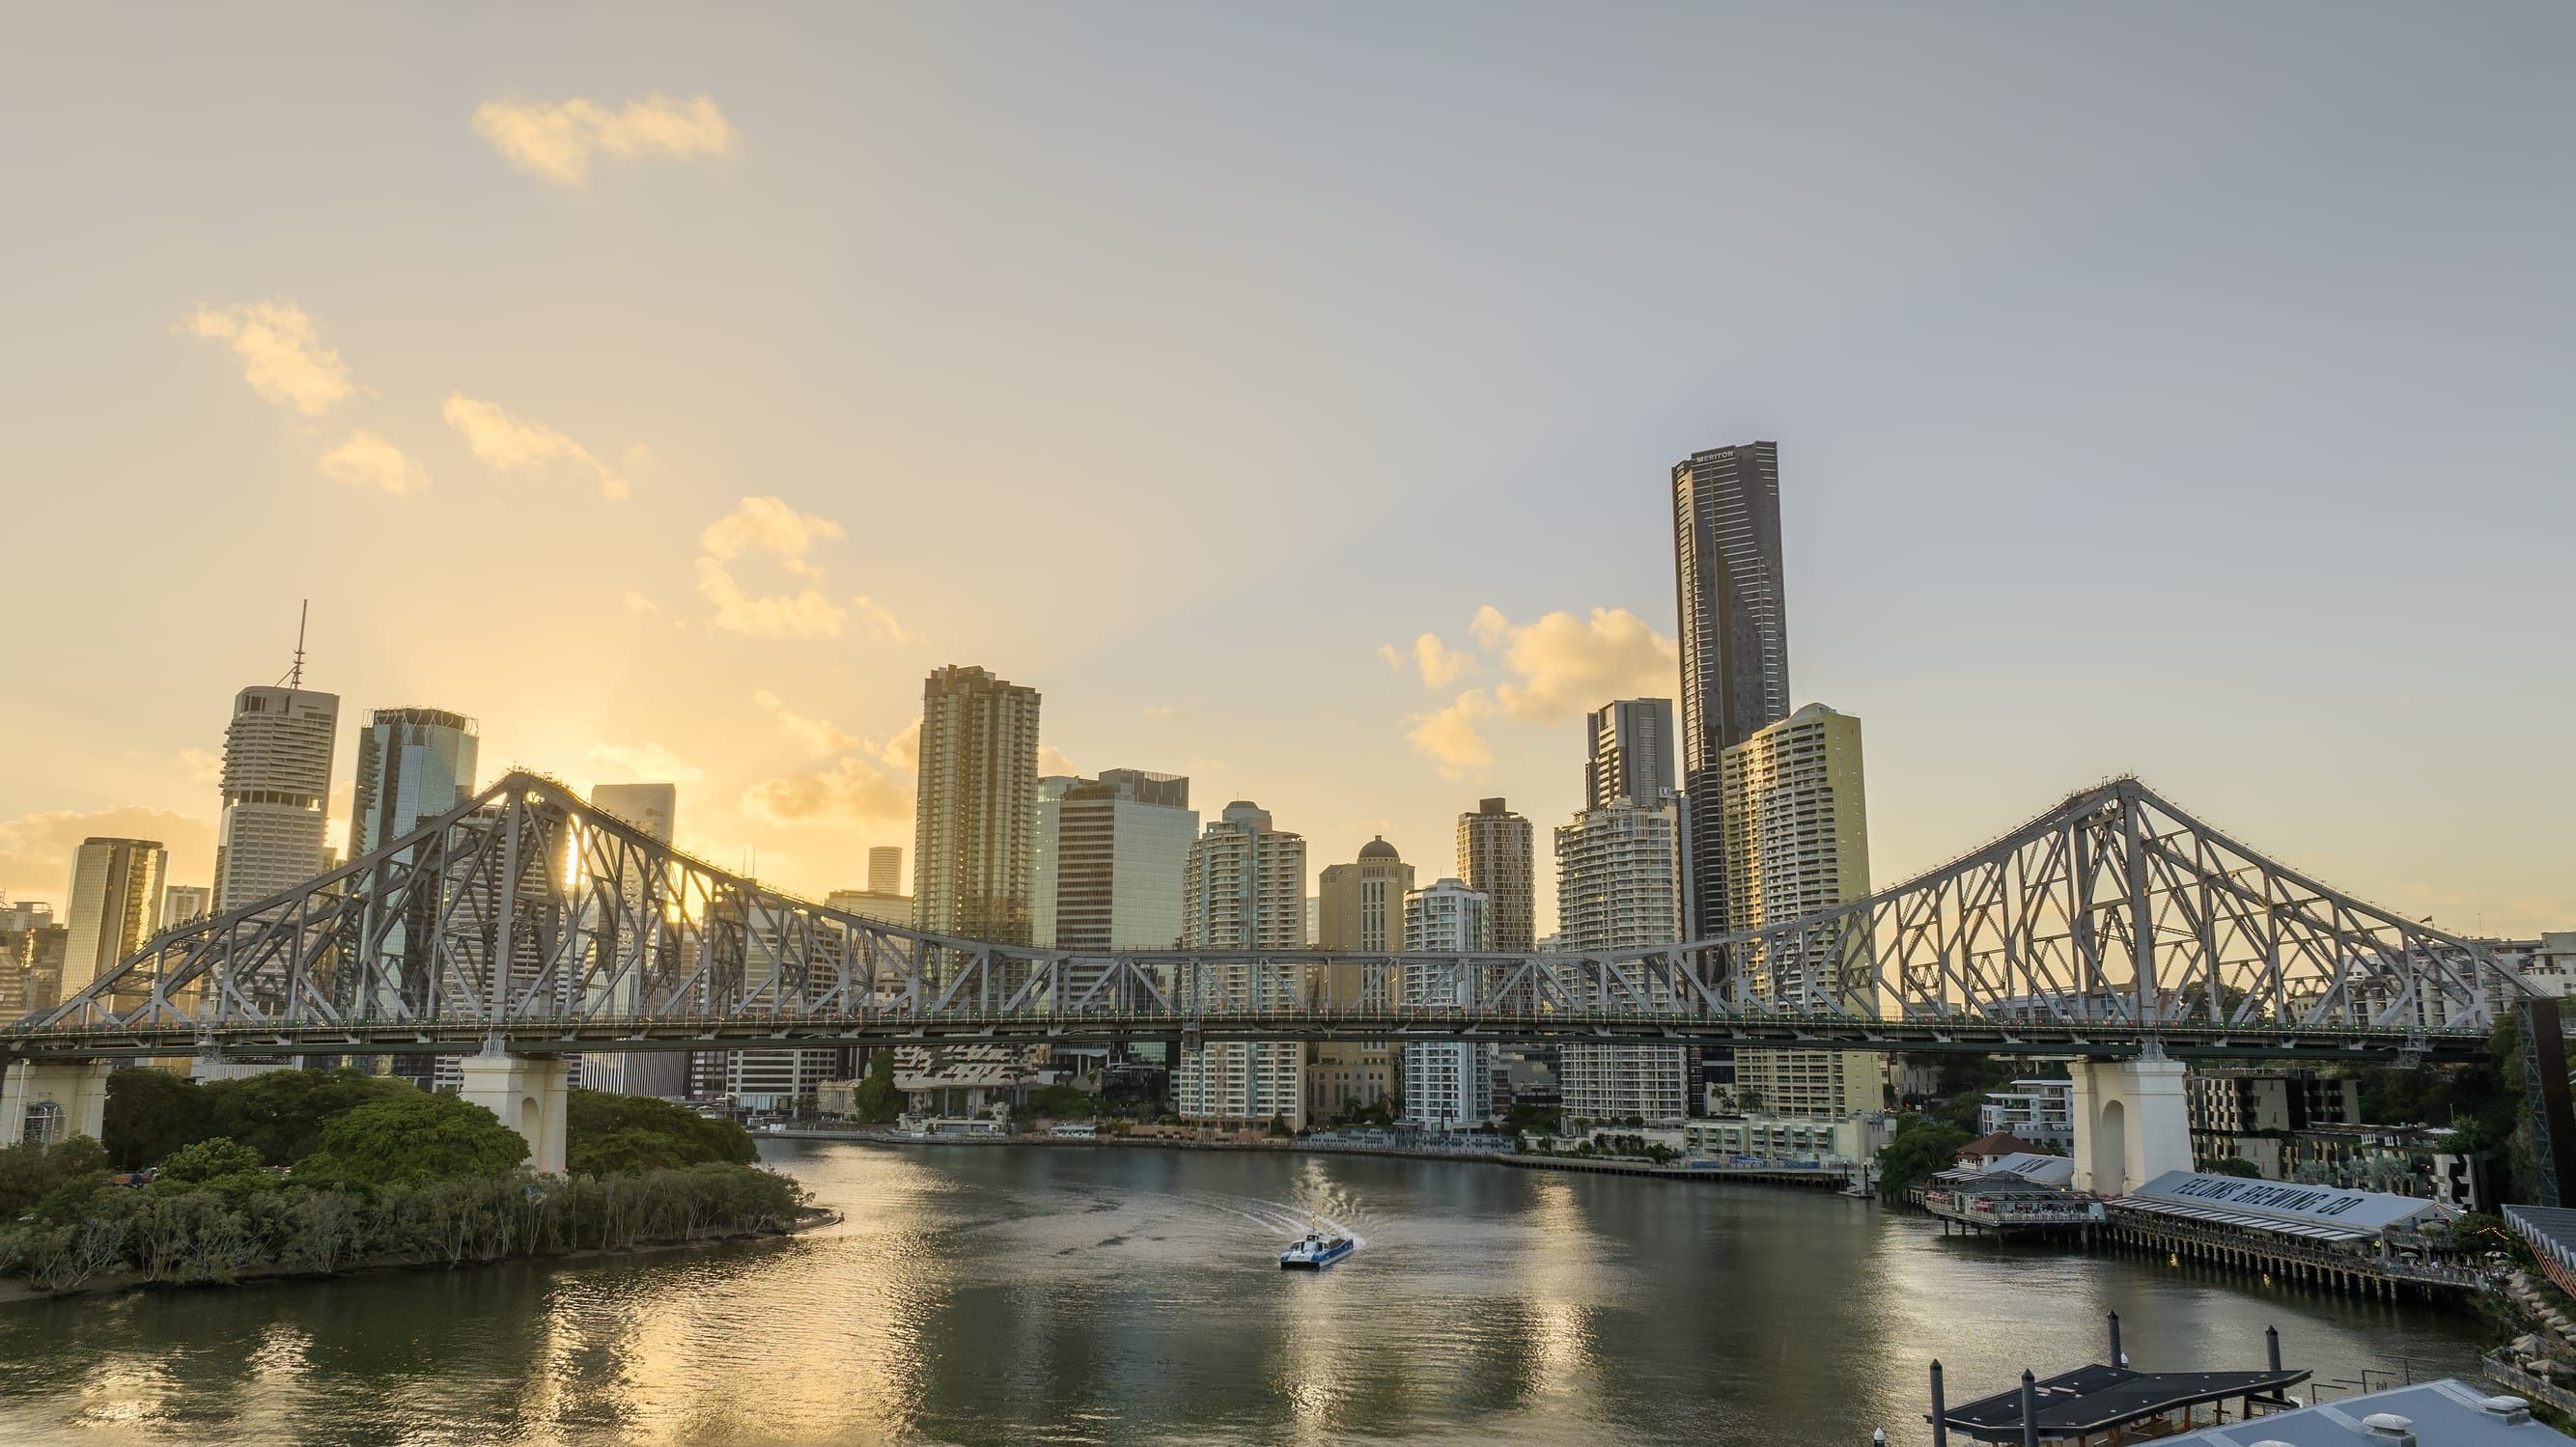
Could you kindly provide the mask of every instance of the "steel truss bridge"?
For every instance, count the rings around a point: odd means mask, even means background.
[[[1712,940],[1593,953],[1347,955],[1206,950],[1088,954],[946,937],[823,907],[676,851],[541,775],[514,773],[443,815],[299,888],[163,934],[68,1001],[0,1031],[0,1054],[31,1061],[186,1055],[217,1059],[378,1053],[555,1055],[572,1052],[1242,1040],[1468,1040],[2131,1056],[2462,1058],[2484,1050],[2492,1024],[2532,990],[2486,947],[2359,901],[2260,856],[2125,777],[2076,793],[2008,834],[1929,872],[1837,909]]]

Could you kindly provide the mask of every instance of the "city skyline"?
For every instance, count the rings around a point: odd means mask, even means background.
[[[2536,643],[2575,588],[2546,545],[2568,528],[2564,422],[2528,389],[2567,364],[2553,249],[2568,203],[2521,185],[2557,97],[2510,73],[2464,87],[2459,39],[2387,14],[2345,31],[2341,67],[2239,66],[2300,29],[2282,17],[2057,17],[2038,29],[1892,18],[1916,62],[1844,57],[1824,95],[1729,97],[1684,114],[1651,97],[1711,44],[1816,51],[1820,21],[1656,15],[1625,37],[1534,14],[1550,81],[1607,109],[1571,127],[1513,114],[1518,60],[1455,55],[1473,125],[1439,125],[1400,61],[1445,42],[1427,18],[1386,17],[1382,49],[1297,51],[1353,102],[1346,118],[1226,105],[1201,58],[1261,47],[1241,16],[1140,33],[1043,17],[977,72],[1070,121],[1034,171],[1000,145],[1028,133],[942,100],[976,36],[953,17],[854,15],[865,102],[715,36],[673,65],[662,19],[638,11],[625,31],[529,16],[526,48],[461,17],[503,62],[429,61],[403,84],[217,105],[215,75],[154,54],[123,68],[37,68],[1,103],[19,118],[82,117],[27,198],[63,223],[23,239],[28,273],[49,278],[0,374],[31,557],[0,588],[13,617],[51,619],[77,579],[112,576],[88,627],[16,638],[17,704],[0,723],[0,891],[62,904],[82,837],[161,839],[174,882],[210,883],[224,699],[285,672],[296,600],[316,600],[307,686],[338,696],[341,717],[429,704],[482,722],[486,780],[514,762],[588,784],[673,781],[687,797],[682,843],[817,899],[911,832],[908,729],[923,672],[970,661],[1047,692],[1051,773],[1129,764],[1190,775],[1205,799],[1262,798],[1334,860],[1379,834],[1426,861],[1477,797],[1508,796],[1541,828],[1573,816],[1582,712],[1618,697],[1680,697],[1660,510],[1674,461],[1755,437],[1780,440],[1801,691],[1871,720],[1873,872],[1902,879],[2110,772],[2129,771],[2315,874],[2462,933],[2529,935],[2576,917],[2562,818],[2576,793],[2554,724],[2576,700]],[[172,18],[199,54],[404,47],[394,21]],[[622,117],[657,94],[698,127],[688,148],[531,147],[526,128],[585,96]],[[1070,570],[1065,527],[1093,509],[1161,521],[1171,570]],[[1545,218],[1471,179],[1506,158],[1581,200]],[[1742,185],[1803,198],[1760,237],[1706,223]],[[815,170],[854,145],[872,170],[866,205],[812,196]],[[446,586],[491,570],[521,533],[561,555],[507,589]],[[149,637],[179,618],[197,625],[149,671],[110,666],[104,639]],[[2473,585],[2391,588],[2398,549],[2454,557]],[[2475,701],[2482,747],[2436,771],[2411,766]],[[1271,209],[1342,218],[1302,269]],[[62,14],[28,48],[109,46],[99,17]],[[1924,168],[1902,118],[1929,108],[1960,150]],[[2077,85],[2089,101],[2063,148],[2029,121]],[[1075,218],[1044,244],[1000,224],[1036,198]],[[193,220],[191,248],[147,256],[129,242],[175,211]],[[2445,102],[2398,127],[2382,98],[2396,79]],[[1186,233],[1138,221],[1212,185]],[[336,845],[351,808],[345,757],[323,811]],[[2447,459],[2441,506],[2418,506],[2429,456]],[[1400,174],[1365,158],[1386,135],[1406,136]],[[2283,173],[2304,178],[2297,208],[2266,205]],[[2021,46],[2088,58],[2037,73]],[[2442,204],[2390,216],[2396,189]]]

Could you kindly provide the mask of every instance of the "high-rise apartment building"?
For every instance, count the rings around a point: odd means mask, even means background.
[[[1493,1084],[1496,1047],[1487,1044],[1406,1042],[1402,1048],[1403,1120],[1417,1129],[1445,1131],[1483,1127],[1496,1115]],[[1493,951],[1494,904],[1487,894],[1451,877],[1410,893],[1405,900],[1405,947],[1408,952],[1466,954]],[[1445,969],[1436,962],[1407,962],[1397,985],[1402,1005],[1419,1011],[1467,1010],[1474,1005],[1468,973]]]
[[[1314,945],[1318,950],[1358,957],[1393,954],[1403,947],[1405,898],[1415,889],[1415,868],[1401,859],[1398,850],[1381,836],[1360,848],[1356,862],[1325,866],[1319,879]],[[1307,1089],[1309,1119],[1323,1121],[1377,1105],[1395,1095],[1399,1081],[1397,1051],[1391,1041],[1328,1042],[1308,1047]],[[1355,997],[1366,970],[1356,958],[1326,965],[1331,998],[1347,1002]]]
[[[1214,951],[1299,950],[1305,945],[1306,843],[1300,835],[1275,830],[1272,816],[1249,801],[1229,803],[1187,852],[1183,890],[1184,948]],[[1250,1129],[1278,1119],[1294,1130],[1304,1124],[1303,1047],[1295,1043],[1222,1042],[1183,1052],[1172,1073],[1173,1108],[1182,1118]],[[1295,984],[1269,972],[1258,978],[1250,964],[1210,966],[1210,985],[1231,1003],[1252,1008],[1286,1008],[1298,1002]]]
[[[331,780],[338,697],[290,686],[244,688],[237,696],[227,732],[220,784],[223,802],[216,865],[214,910],[227,913],[306,883],[324,869],[327,854],[325,806]]]
[[[1582,812],[1554,832],[1560,919],[1560,949],[1579,953],[1678,943],[1683,931],[1680,807],[1670,788],[1645,802],[1621,796]],[[1685,1050],[1678,1046],[1567,1045],[1561,1050],[1559,1075],[1563,1113],[1568,1123],[1678,1125],[1688,1113]]]
[[[1037,690],[1008,683],[982,668],[951,665],[934,671],[926,678],[919,745],[914,880],[914,925],[923,930],[1006,944],[1031,945],[1037,857],[1037,757],[1041,697]],[[896,1084],[906,1091],[941,1090],[940,1109],[982,1109],[986,1091],[1025,1084],[1034,1078],[1038,1056],[1028,1049],[977,1046],[898,1050]],[[923,963],[936,979],[961,966],[962,960],[934,956]]]
[[[1531,951],[1535,937],[1534,831],[1529,819],[1509,811],[1503,798],[1482,799],[1476,811],[1459,815],[1456,836],[1457,869],[1464,886],[1487,895],[1491,909],[1490,942],[1485,948],[1498,952],[1514,953]]]
[[[204,918],[212,913],[212,886],[164,884],[158,928],[164,931]]]
[[[1646,805],[1675,793],[1673,704],[1668,698],[1639,698],[1613,701],[1586,716],[1587,752],[1584,780],[1584,809],[1597,809],[1622,798]]]
[[[0,902],[0,1026],[15,1021],[31,1011],[50,1008],[59,1002],[59,983],[69,930],[55,923],[50,904],[24,900],[13,904]]]
[[[59,988],[64,999],[76,994],[113,970],[155,934],[159,919],[167,852],[159,841],[95,836],[85,840],[76,852],[68,908],[64,918],[67,934]]]
[[[1722,758],[1724,811],[1720,830],[1729,866],[1727,932],[1749,930],[1798,918],[1864,897],[1870,890],[1861,728],[1858,718],[1812,703],[1727,750]],[[1758,1051],[1738,1054],[1738,1095],[1771,1114],[1831,1119],[1883,1109],[1882,1063],[1877,1056],[1854,1052]],[[1825,979],[1798,973],[1743,982],[1749,992],[1784,1006],[1873,1013],[1878,1006],[1859,961]]]
[[[631,977],[613,984],[623,994],[617,1003],[620,1013],[643,1013],[653,985],[668,978],[676,944],[663,918],[667,907],[667,880],[648,870],[642,877],[617,880],[619,897],[633,917],[653,922],[641,942],[641,968]],[[625,1094],[678,1098],[688,1093],[692,1058],[683,1052],[585,1052],[579,1064],[584,1087]],[[646,782],[594,785],[589,796],[591,805],[664,845],[673,843],[676,820],[676,784]]]
[[[1724,934],[1730,911],[1725,893],[1727,869],[1722,837],[1722,752],[1789,714],[1789,685],[1776,443],[1759,441],[1695,453],[1672,468],[1680,652],[1683,791],[1687,799],[1689,932],[1694,939]]]
[[[880,895],[895,895],[901,893],[902,850],[900,846],[874,846],[868,850],[868,892]]]

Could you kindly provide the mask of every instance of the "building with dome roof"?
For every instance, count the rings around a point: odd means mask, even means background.
[[[1361,846],[1356,862],[1328,865],[1319,877],[1316,949],[1359,956],[1393,953],[1401,947],[1405,897],[1414,889],[1415,870],[1382,835]],[[1306,1085],[1309,1118],[1321,1122],[1388,1101],[1397,1088],[1398,1054],[1393,1042],[1337,1042],[1309,1046]],[[1327,966],[1334,999],[1349,998],[1360,986],[1361,966],[1355,961]]]

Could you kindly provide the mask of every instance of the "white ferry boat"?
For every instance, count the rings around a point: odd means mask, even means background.
[[[1346,1237],[1311,1232],[1279,1254],[1279,1264],[1282,1269],[1319,1270],[1342,1259],[1355,1249],[1355,1243]]]

